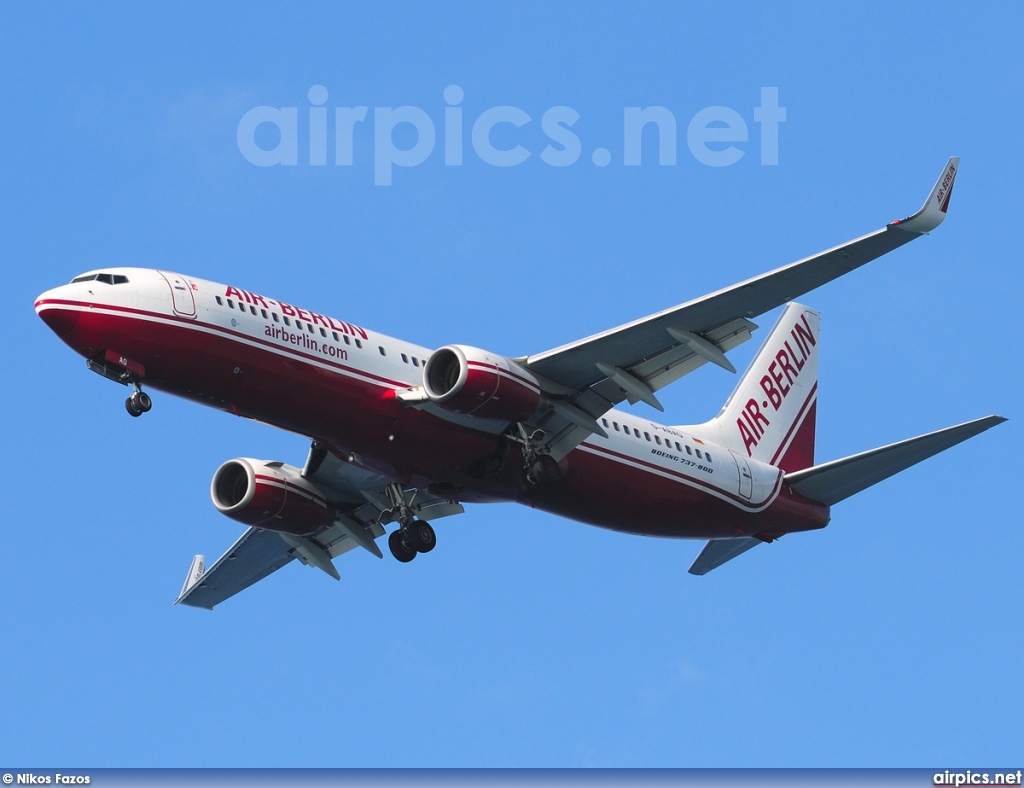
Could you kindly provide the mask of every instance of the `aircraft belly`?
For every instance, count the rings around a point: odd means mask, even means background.
[[[724,467],[719,487],[650,461],[586,442],[568,455],[566,476],[552,487],[528,491],[521,485],[519,451],[513,448],[499,473],[480,479],[467,472],[475,462],[496,452],[496,436],[454,425],[428,413],[401,405],[390,392],[409,383],[384,379],[350,365],[326,364],[317,358],[264,345],[260,340],[206,324],[183,325],[171,316],[144,316],[85,310],[68,342],[85,354],[113,348],[145,366],[145,385],[319,440],[340,453],[358,452],[372,467],[420,487],[438,481],[452,484],[453,497],[463,500],[514,500],[591,525],[637,534],[689,538],[712,538],[821,528],[826,521],[808,502],[780,494],[781,476],[768,497],[752,501],[740,496],[734,472],[727,480]]]
[[[633,534],[666,537],[705,539],[782,533],[822,528],[828,521],[828,509],[812,503],[783,488],[763,507],[757,510],[721,494],[602,456],[577,450],[569,456],[569,471],[559,484],[536,492],[528,503],[538,509],[596,526]]]

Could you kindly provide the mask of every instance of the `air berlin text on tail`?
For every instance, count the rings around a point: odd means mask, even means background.
[[[795,323],[790,332],[790,337],[776,353],[760,383],[767,399],[760,403],[751,397],[745,405],[741,417],[735,421],[748,458],[771,423],[765,412],[770,407],[777,413],[805,366],[811,351],[817,342],[806,316],[801,314],[801,322]],[[794,344],[798,352],[793,351]]]

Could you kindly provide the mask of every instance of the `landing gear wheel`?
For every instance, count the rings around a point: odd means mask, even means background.
[[[406,541],[403,537],[403,529],[400,528],[392,533],[389,537],[388,542],[390,550],[398,562],[406,563],[413,560],[417,556],[417,551],[406,545]]]
[[[415,521],[409,528],[411,536],[411,540],[417,552],[422,553],[429,553],[436,545],[436,535],[431,525],[424,521]]]
[[[143,412],[138,406],[133,395],[125,400],[125,408],[130,415],[134,417],[139,417]]]
[[[547,454],[538,454],[526,469],[524,476],[527,485],[533,488],[552,486],[561,479],[561,470],[556,460]]]
[[[149,411],[152,407],[152,401],[149,395],[144,392],[140,389],[136,388],[136,390],[126,399],[125,404],[126,409],[131,416],[137,417],[144,413]]]

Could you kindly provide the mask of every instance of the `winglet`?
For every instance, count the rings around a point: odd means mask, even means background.
[[[938,227],[945,218],[959,165],[959,156],[950,158],[927,199],[921,209],[916,213],[904,219],[892,222],[889,226],[921,234],[926,234]]]
[[[193,560],[183,585],[176,604],[183,598],[186,594],[202,577],[205,571],[205,559],[203,555],[196,555]]]

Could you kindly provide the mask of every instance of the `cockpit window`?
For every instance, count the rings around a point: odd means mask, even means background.
[[[77,283],[89,281],[97,281],[112,285],[129,283],[127,276],[121,275],[114,275],[107,273],[97,273],[77,277],[72,280],[72,283]]]

